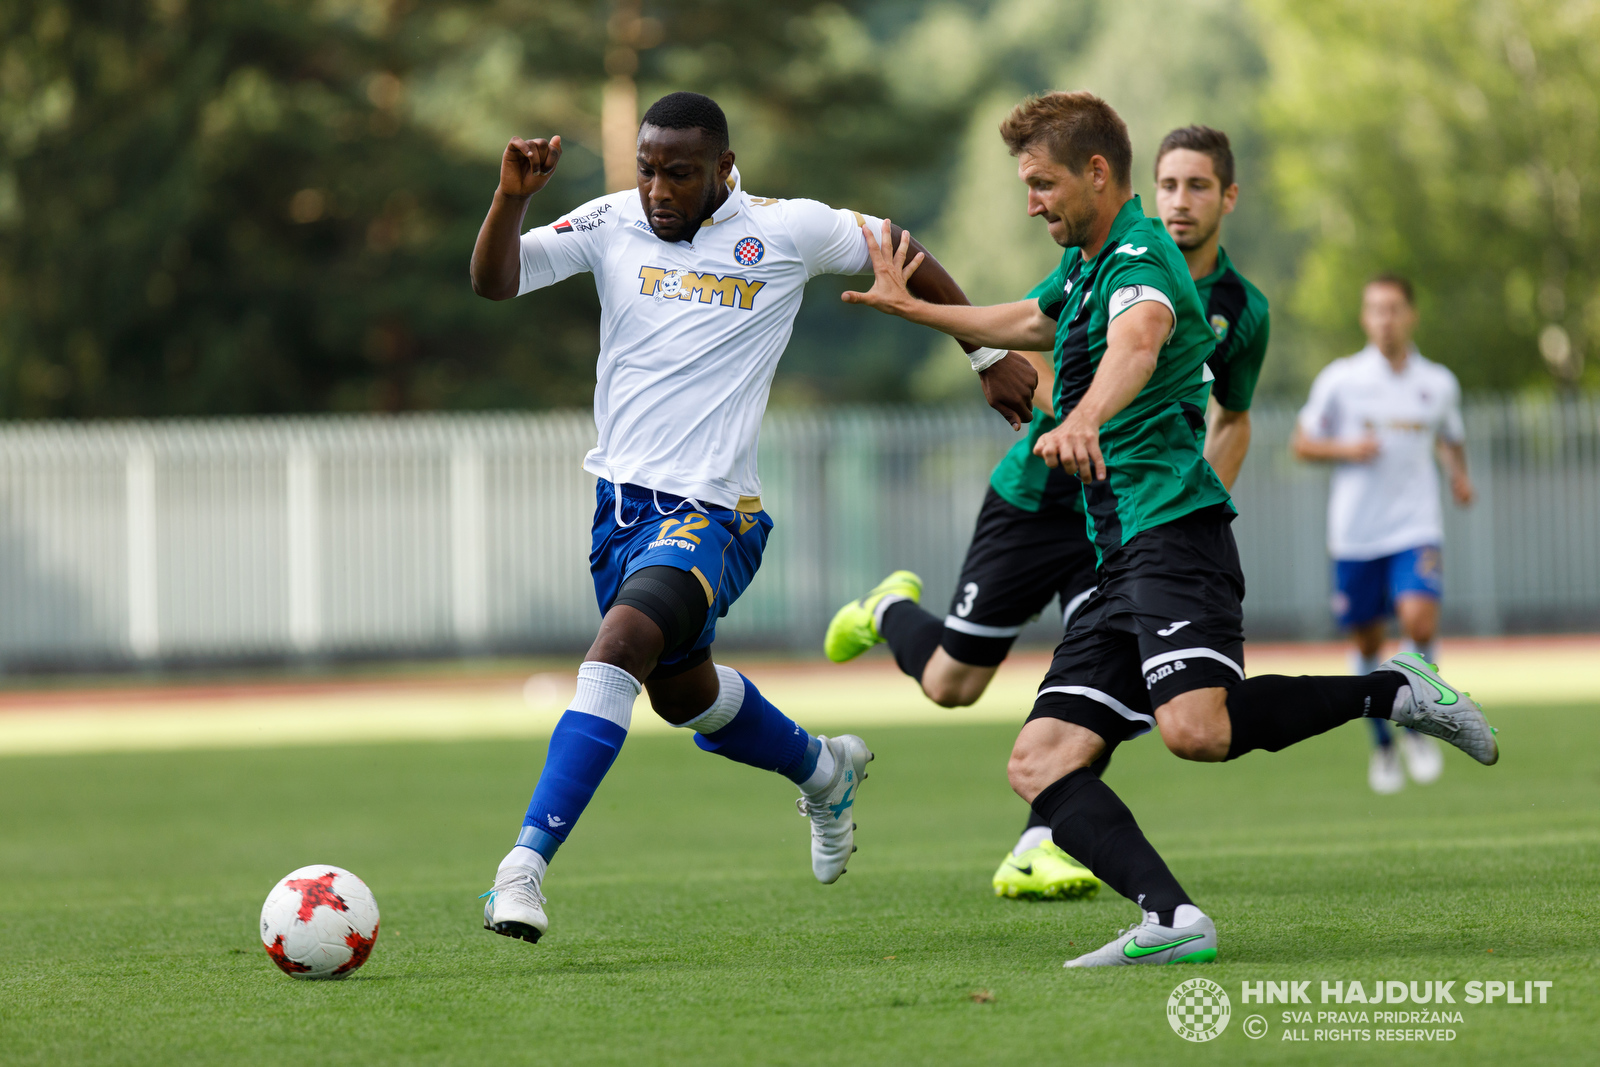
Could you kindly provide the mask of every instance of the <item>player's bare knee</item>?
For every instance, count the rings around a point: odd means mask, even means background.
[[[1220,744],[1214,734],[1206,730],[1186,725],[1170,729],[1165,727],[1162,731],[1163,741],[1172,753],[1182,759],[1203,762],[1217,762],[1226,757],[1227,744]]]
[[[982,694],[986,685],[972,686],[966,679],[942,677],[937,679],[924,679],[922,685],[925,695],[938,706],[949,708],[971,706]]]
[[[1007,770],[1008,781],[1012,789],[1024,800],[1030,802],[1041,790],[1046,783],[1041,784],[1037,782],[1039,760],[1031,759],[1029,754],[1014,750],[1008,761]]]
[[[1231,742],[1231,725],[1226,706],[1226,689],[1208,688],[1180,694],[1157,709],[1156,716],[1163,742],[1172,753],[1182,759],[1203,762],[1219,762],[1226,758]]]

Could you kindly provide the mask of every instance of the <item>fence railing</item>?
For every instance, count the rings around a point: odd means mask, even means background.
[[[0,660],[9,665],[230,658],[578,649],[591,640],[598,617],[586,568],[594,482],[579,466],[594,432],[587,414],[310,418],[114,424],[16,424],[0,430]],[[768,415],[761,440],[764,498],[777,523],[761,573],[719,631],[729,644],[814,650],[831,611],[896,566],[920,571],[935,611],[947,603],[991,466],[1012,438],[996,415],[972,409],[857,409]],[[1447,507],[1445,624],[1456,632],[1489,633],[1600,626],[1600,403],[1583,398],[1560,401],[1482,400],[1467,406],[1469,453],[1481,501],[1467,512]],[[1247,575],[1247,630],[1253,637],[1330,635],[1324,532],[1326,473],[1293,461],[1285,450],[1294,410],[1263,403],[1254,412],[1254,444],[1235,495],[1242,515],[1235,526]],[[1049,641],[1060,621],[1048,611],[1027,637]]]

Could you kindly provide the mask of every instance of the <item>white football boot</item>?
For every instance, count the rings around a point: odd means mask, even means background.
[[[1434,739],[1411,730],[1401,729],[1398,733],[1398,746],[1404,758],[1406,771],[1417,784],[1431,784],[1441,776],[1443,768],[1443,756],[1441,747]]]
[[[1159,965],[1214,962],[1217,957],[1217,934],[1213,921],[1204,914],[1185,927],[1166,927],[1160,925],[1153,913],[1149,913],[1143,921],[1119,932],[1117,937],[1101,948],[1066,962],[1063,966],[1069,968],[1153,964]]]
[[[1482,764],[1493,765],[1500,758],[1495,731],[1487,722],[1481,708],[1466,692],[1456,690],[1442,679],[1435,668],[1416,653],[1401,653],[1384,662],[1378,669],[1395,671],[1408,683],[1389,718],[1392,723],[1445,741],[1462,750]]]
[[[832,884],[844,873],[850,856],[856,849],[853,840],[853,807],[860,783],[866,779],[865,765],[874,758],[862,739],[851,734],[833,738],[818,734],[816,740],[829,747],[835,761],[834,775],[820,791],[797,798],[797,810],[811,820],[811,851],[814,876],[823,884]]]
[[[501,935],[520,939],[535,944],[548,929],[548,919],[544,909],[545,899],[540,890],[540,880],[530,868],[509,865],[499,871],[493,889],[485,894],[484,928]]]
[[[1401,791],[1405,784],[1405,775],[1401,765],[1401,758],[1396,745],[1392,743],[1390,745],[1374,747],[1370,757],[1368,778],[1371,789],[1381,795],[1391,795]]]

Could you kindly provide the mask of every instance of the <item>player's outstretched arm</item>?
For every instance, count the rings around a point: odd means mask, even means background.
[[[863,226],[874,273],[874,284],[865,292],[848,291],[841,295],[845,302],[862,304],[944,332],[964,342],[980,346],[1014,350],[1040,350],[1054,347],[1056,323],[1039,311],[1036,302],[1025,300],[1010,304],[979,306],[930,303],[914,294],[909,284],[927,259],[925,251],[912,255],[910,234],[902,230],[898,245],[892,239],[889,221],[885,219],[881,239]]]
[[[529,198],[544,187],[553,173],[561,155],[561,139],[558,135],[547,140],[514,138],[508,144],[501,161],[500,181],[474,247],[470,268],[472,287],[477,294],[493,300],[505,300],[516,296],[520,287],[520,233]]]
[[[1086,482],[1102,480],[1107,476],[1099,441],[1099,428],[1134,400],[1154,373],[1159,353],[1173,330],[1173,316],[1165,305],[1150,300],[1133,305],[1112,321],[1107,330],[1107,346],[1088,390],[1060,426],[1039,438],[1033,451],[1052,467],[1059,466]]]
[[[1018,352],[1010,351],[1001,358],[977,372],[987,401],[1016,431],[1033,418],[1034,395],[1039,383],[1038,371],[1031,362]],[[970,307],[970,301],[955,280],[928,250],[906,232],[885,221],[890,245],[902,246],[921,264],[915,271],[906,275],[907,292],[914,298],[928,304]],[[969,355],[985,346],[957,337],[958,342]]]

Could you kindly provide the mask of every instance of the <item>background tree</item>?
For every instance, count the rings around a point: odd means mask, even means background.
[[[1592,356],[1600,342],[1600,222],[1582,194],[1600,187],[1600,5],[1547,0],[1425,0],[1376,6],[1356,0],[1264,0],[1260,8],[1273,74],[1262,106],[1273,143],[1276,183],[1290,219],[1310,238],[1293,287],[1292,310],[1301,321],[1305,347],[1293,356],[1310,368],[1361,344],[1355,318],[1360,284],[1371,274],[1391,268],[1415,277],[1422,313],[1419,347],[1452,365],[1468,388],[1512,388],[1556,381],[1597,381]]]
[[[555,180],[529,209],[536,224],[602,192],[602,87],[624,57],[643,104],[675,88],[710,92],[728,109],[746,188],[765,196],[810,196],[892,217],[924,237],[979,300],[1015,299],[1060,256],[1022,206],[1021,189],[994,126],[1022,93],[1086,87],[1110,98],[1131,124],[1137,188],[1148,200],[1152,151],[1168,127],[1202,120],[1233,134],[1245,196],[1228,225],[1229,252],[1274,301],[1274,342],[1262,389],[1296,396],[1320,364],[1360,343],[1353,312],[1359,282],[1378,268],[1412,272],[1423,294],[1423,346],[1455,365],[1469,389],[1592,380],[1600,334],[1600,235],[1582,194],[1600,178],[1597,5],[1556,0],[1257,0],[1246,8],[1220,0],[674,1],[642,0],[622,58],[609,0],[450,0],[424,5],[388,0],[17,0],[0,7],[0,416],[96,416],[586,406],[592,393],[598,307],[586,276],[500,306],[473,297],[465,277],[468,254],[508,136],[563,133],[567,149]],[[977,396],[957,347],[906,323],[839,305],[843,279],[816,281],[773,390],[778,404]]]

